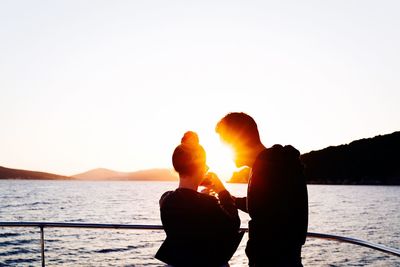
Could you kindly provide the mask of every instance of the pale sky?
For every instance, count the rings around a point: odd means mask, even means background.
[[[243,111],[254,117],[258,124],[264,144],[270,146],[276,143],[291,144],[303,153],[368,137],[400,131],[400,1],[394,1],[205,1],[98,1],[3,1],[0,7],[0,166],[51,172],[70,176],[99,166],[125,172],[158,167],[171,167],[171,153],[186,130],[197,131],[210,159],[217,154],[218,138],[214,131],[215,123],[228,112]],[[223,161],[213,160],[224,166]]]

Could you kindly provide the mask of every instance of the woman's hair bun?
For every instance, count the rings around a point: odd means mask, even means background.
[[[181,139],[181,143],[175,149],[172,156],[172,162],[175,170],[181,175],[193,175],[198,174],[199,170],[203,170],[206,163],[206,153],[203,147],[199,143],[199,138],[196,132],[191,131],[187,131]]]
[[[187,131],[184,135],[181,140],[181,144],[188,145],[199,145],[199,138],[196,132],[191,131]]]

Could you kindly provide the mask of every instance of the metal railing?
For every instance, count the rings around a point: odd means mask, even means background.
[[[45,266],[45,258],[44,229],[45,227],[50,228],[81,228],[104,229],[122,229],[145,230],[163,230],[163,227],[160,225],[141,225],[119,224],[103,224],[81,223],[65,223],[43,222],[0,222],[0,227],[39,227],[40,229],[41,262],[43,267]],[[312,238],[316,238],[336,241],[341,242],[349,243],[369,248],[393,255],[400,257],[400,250],[382,245],[354,238],[346,237],[342,236],[318,233],[308,232],[306,237]],[[241,230],[248,231],[248,228],[241,228]]]

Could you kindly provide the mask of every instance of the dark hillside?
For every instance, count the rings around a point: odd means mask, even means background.
[[[52,173],[40,172],[24,170],[7,168],[3,167],[0,166],[0,179],[28,179],[49,180],[71,180],[72,178],[70,177],[53,174]]]
[[[394,185],[400,185],[400,132],[396,132],[386,135],[381,135],[371,138],[357,140],[345,145],[333,146],[317,151],[313,151],[302,155],[301,158],[305,166],[305,172],[308,179],[308,183],[335,184],[371,184]]]

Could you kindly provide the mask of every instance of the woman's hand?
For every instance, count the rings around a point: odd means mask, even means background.
[[[208,172],[206,175],[204,180],[209,181],[208,183],[204,185],[207,189],[211,189],[218,193],[222,191],[226,190],[223,184],[216,174],[212,172]]]

